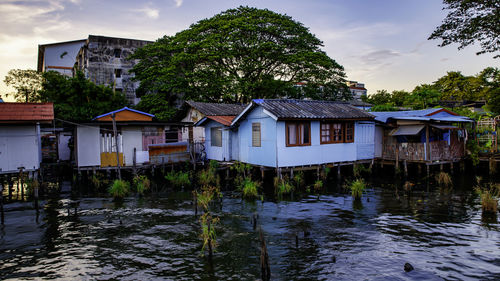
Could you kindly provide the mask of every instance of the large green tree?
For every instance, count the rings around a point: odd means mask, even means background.
[[[78,71],[73,79],[53,71],[43,73],[42,91],[39,91],[40,101],[45,102],[53,102],[55,117],[60,119],[79,122],[88,121],[99,115],[110,111],[115,110],[127,105],[127,101],[124,95],[120,92],[114,92],[111,88],[103,86],[98,86],[86,79],[83,73]]]
[[[432,33],[428,39],[438,39],[442,40],[439,46],[446,46],[453,43],[458,43],[460,49],[473,44],[479,42],[481,46],[481,51],[476,54],[491,53],[496,53],[495,58],[499,58],[500,44],[500,5],[498,0],[442,0],[445,5],[444,9],[450,10],[448,14],[439,27]]]
[[[17,91],[13,94],[16,101],[21,102],[36,102],[40,101],[39,92],[41,88],[42,78],[41,74],[34,70],[29,69],[25,70],[19,69],[11,69],[5,77],[3,82],[8,86],[12,87]]]
[[[160,94],[172,105],[178,97],[200,101],[245,103],[255,98],[306,98],[331,100],[340,99],[348,99],[350,95],[345,83],[344,68],[322,50],[322,41],[317,38],[304,26],[290,17],[267,10],[247,7],[239,7],[225,11],[210,18],[202,20],[171,37],[166,36],[136,51],[132,58],[141,60],[133,69],[137,79],[141,81],[140,90],[148,94]],[[142,100],[150,104],[154,98],[145,96]]]

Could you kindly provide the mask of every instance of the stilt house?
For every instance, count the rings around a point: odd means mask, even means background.
[[[377,124],[375,136],[375,157],[388,161],[426,162],[427,163],[437,162],[441,163],[446,162],[454,162],[459,160],[465,156],[465,146],[468,136],[464,124],[473,123],[472,119],[457,114],[448,110],[440,108],[408,111],[386,112],[371,112],[375,117]]]

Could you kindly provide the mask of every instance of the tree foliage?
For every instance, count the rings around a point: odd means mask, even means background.
[[[42,78],[41,74],[34,70],[29,69],[25,70],[19,69],[11,69],[5,77],[3,82],[8,86],[12,87],[17,91],[14,94],[14,98],[19,102],[36,102],[40,101],[39,92],[41,88]]]
[[[245,103],[255,98],[306,98],[332,100],[349,98],[349,92],[345,84],[345,75],[343,67],[321,50],[322,42],[300,23],[287,16],[264,9],[245,7],[239,7],[225,11],[210,18],[202,20],[171,37],[166,36],[136,51],[132,58],[141,60],[133,69],[137,79],[141,81],[140,90],[150,94],[160,94],[167,103],[163,103],[161,107],[172,106],[178,97],[200,101]],[[154,98],[142,98],[150,103]]]
[[[56,118],[74,121],[89,121],[93,118],[99,115],[110,111],[115,110],[127,105],[127,101],[124,95],[119,92],[114,92],[111,88],[103,86],[98,86],[86,79],[82,72],[77,72],[74,78],[70,78],[53,71],[43,73],[42,89],[39,93],[41,102],[54,102],[54,111]]]
[[[442,0],[445,5],[444,9],[451,10],[438,28],[437,27],[428,39],[441,39],[439,46],[446,46],[453,43],[458,43],[460,49],[479,41],[482,50],[476,54],[493,53],[500,51],[500,6],[498,0]],[[494,58],[499,58],[500,56],[497,52]]]

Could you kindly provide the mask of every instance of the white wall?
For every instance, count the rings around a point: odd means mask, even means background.
[[[133,166],[134,148],[136,148],[137,153],[141,153],[143,149],[142,140],[142,131],[141,127],[121,126],[123,148],[124,160],[126,166]],[[144,163],[144,159],[136,158],[136,164],[140,164]]]
[[[76,61],[76,57],[80,49],[84,44],[86,42],[82,41],[83,42],[76,42],[64,44],[60,44],[51,46],[46,46],[44,54],[44,67],[46,71],[52,70],[53,71],[57,71],[63,74],[70,76],[72,75],[72,71],[63,69],[47,68],[50,66],[69,67],[73,67]],[[61,57],[66,51],[67,54]]]
[[[18,171],[18,167],[23,167],[27,170],[39,169],[40,159],[39,151],[40,141],[39,137],[37,135],[36,125],[18,125],[14,126],[0,126],[0,173]]]
[[[223,129],[222,138],[222,147],[212,146],[211,145],[211,135],[210,131],[212,127],[222,127],[220,128],[226,127],[219,123],[212,121],[208,121],[205,126],[205,149],[206,155],[208,160],[214,160],[223,161],[223,154],[224,146],[227,145],[227,138],[225,143],[224,138],[224,131]]]
[[[195,123],[200,120],[205,116],[198,111],[192,108],[191,107],[185,117],[180,121],[183,122],[191,122]],[[193,127],[193,139],[195,142],[202,141],[205,139],[205,130],[203,126],[199,126],[201,127]],[[183,127],[182,130],[182,139],[179,141],[189,141],[189,127]]]
[[[92,166],[100,166],[100,131],[98,125],[97,127],[77,126],[76,140],[77,162],[77,167]]]
[[[239,161],[256,165],[272,167],[276,167],[276,121],[264,112],[261,107],[257,107],[249,113],[245,119],[241,121],[238,131],[239,139],[239,151],[240,149]],[[261,124],[261,147],[252,147],[252,123],[257,123],[257,122]]]

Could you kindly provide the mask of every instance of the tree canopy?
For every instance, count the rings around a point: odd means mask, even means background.
[[[21,102],[35,102],[40,101],[39,92],[41,88],[42,78],[41,74],[34,70],[11,69],[5,77],[3,82],[8,86],[13,87],[17,92],[13,94],[16,101]]]
[[[460,49],[473,44],[479,42],[482,50],[476,54],[491,53],[495,53],[500,51],[500,6],[498,0],[443,0],[445,6],[443,9],[451,10],[438,28],[437,27],[428,39],[441,39],[439,46],[446,46],[453,43],[458,43]],[[495,58],[499,58],[500,54],[496,53]]]
[[[42,90],[39,91],[40,102],[53,102],[55,117],[60,119],[79,122],[84,121],[89,121],[93,118],[101,114],[115,110],[127,105],[127,101],[124,95],[120,92],[114,92],[111,88],[103,86],[98,86],[86,79],[82,72],[77,72],[74,78],[70,78],[53,71],[43,73]]]
[[[141,81],[140,91],[150,94],[162,94],[171,105],[178,97],[200,101],[245,103],[254,98],[277,98],[281,97],[323,99],[327,100],[348,99],[350,95],[345,83],[345,75],[343,67],[321,50],[322,41],[317,38],[304,26],[290,17],[267,10],[247,7],[240,7],[222,12],[208,19],[201,20],[173,36],[166,36],[136,51],[132,57],[141,61],[132,69],[137,79]],[[153,98],[145,96],[143,101],[150,103]]]

